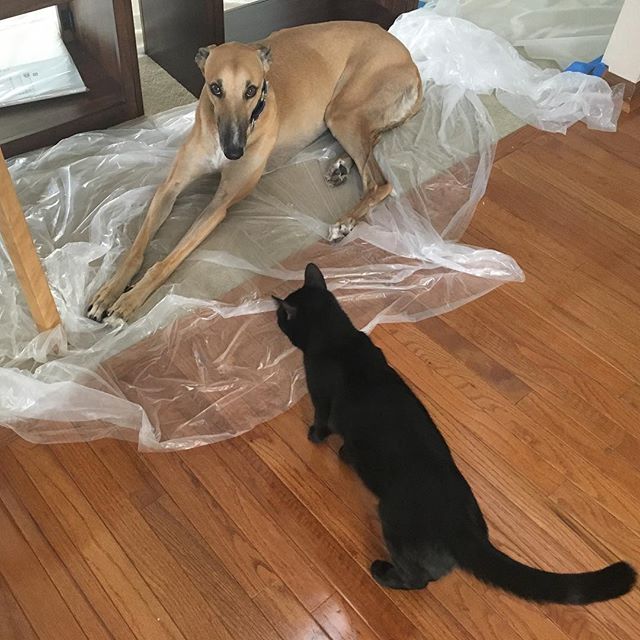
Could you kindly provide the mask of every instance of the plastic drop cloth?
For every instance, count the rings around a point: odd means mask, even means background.
[[[624,0],[438,0],[436,11],[441,15],[463,18],[502,36],[515,46],[522,47],[530,58],[555,61],[562,69],[575,61],[589,61],[603,54],[622,6]]]
[[[465,19],[438,15],[439,3],[435,9],[427,7],[401,15],[389,31],[400,39],[411,52],[424,80],[432,80],[439,84],[458,86],[480,94],[495,94],[499,102],[521,120],[546,131],[565,133],[569,126],[581,120],[591,129],[615,131],[622,104],[623,86],[612,89],[602,78],[575,72],[561,72],[555,69],[543,69],[520,56],[516,49],[504,38]]]
[[[90,296],[111,273],[118,258],[132,240],[148,203],[193,122],[194,106],[180,108],[136,125],[74,136],[45,151],[14,159],[10,169],[48,276],[65,327],[38,336],[23,304],[5,250],[0,251],[0,423],[37,442],[87,440],[108,436],[137,440],[142,449],[175,449],[196,446],[236,435],[284,410],[305,393],[301,358],[277,328],[270,294],[285,295],[302,282],[304,265],[312,259],[325,271],[329,285],[358,325],[369,329],[383,321],[414,321],[449,310],[484,294],[501,283],[521,279],[522,273],[510,256],[457,243],[486,187],[496,136],[480,99],[455,87],[428,86],[423,109],[412,121],[384,136],[376,153],[394,186],[396,194],[372,212],[343,242],[333,245],[324,240],[329,226],[359,197],[360,184],[355,174],[341,187],[329,188],[324,179],[325,167],[339,148],[326,136],[289,163],[263,177],[255,192],[232,209],[226,221],[147,302],[134,322],[119,329],[92,322],[83,316]],[[174,211],[150,246],[144,268],[167,253],[211,197],[216,179],[198,182],[178,200]]]
[[[45,99],[88,91],[75,65],[63,42],[57,9],[55,6],[0,20],[0,108]]]
[[[469,79],[451,71],[474,68],[462,55],[481,56],[467,46],[465,26],[451,33],[447,46],[427,51],[415,31],[414,14],[422,13],[421,21],[444,20],[430,12],[413,12],[402,17],[392,30],[411,49],[425,82],[424,108],[403,126],[384,134],[375,152],[395,191],[339,244],[326,243],[328,228],[359,198],[360,184],[355,174],[343,186],[333,189],[323,180],[327,166],[340,149],[327,135],[283,166],[264,176],[253,193],[231,210],[226,220],[143,306],[132,323],[119,327],[97,324],[84,317],[87,304],[132,241],[151,198],[193,122],[194,106],[173,110],[155,118],[106,131],[76,135],[49,149],[12,160],[10,169],[51,285],[64,327],[38,335],[27,312],[4,249],[0,244],[0,422],[31,441],[46,442],[88,440],[109,436],[135,440],[144,450],[171,450],[202,445],[237,435],[289,408],[305,391],[301,356],[277,329],[271,294],[284,296],[302,283],[304,266],[312,260],[323,269],[329,285],[359,328],[370,330],[379,322],[420,320],[473,300],[502,283],[523,279],[518,265],[507,255],[458,243],[488,182],[496,139],[495,130]],[[217,179],[200,180],[179,198],[174,210],[148,248],[143,269],[167,254],[212,196]]]

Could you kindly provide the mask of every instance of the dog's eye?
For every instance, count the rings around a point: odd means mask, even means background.
[[[246,89],[245,94],[245,99],[249,99],[253,98],[256,94],[257,90],[256,86],[252,85]]]
[[[222,95],[222,91],[221,86],[217,83],[213,83],[210,85],[210,89],[214,96],[219,97]]]

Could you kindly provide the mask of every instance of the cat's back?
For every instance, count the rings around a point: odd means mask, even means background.
[[[362,432],[371,445],[386,451],[393,457],[396,453],[399,461],[406,460],[407,452],[414,452],[420,456],[423,464],[426,457],[433,457],[447,464],[451,461],[449,448],[430,416],[427,409],[401,377],[388,363],[382,351],[363,333],[353,343],[350,349],[341,355],[339,368],[340,374],[338,413],[343,420],[353,432]]]

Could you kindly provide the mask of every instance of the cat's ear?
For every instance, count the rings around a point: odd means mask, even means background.
[[[284,300],[276,296],[272,295],[272,299],[276,302],[279,308],[283,308],[285,311],[287,316],[287,320],[291,320],[295,318],[297,310],[296,307]]]
[[[316,288],[319,289],[326,290],[327,288],[325,280],[319,268],[314,264],[314,263],[310,263],[306,266],[305,273],[305,279],[304,283],[306,287]]]

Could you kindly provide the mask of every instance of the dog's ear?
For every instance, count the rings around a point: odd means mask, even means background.
[[[195,58],[195,62],[200,69],[204,74],[204,69],[205,63],[212,49],[215,48],[215,45],[211,45],[208,47],[203,47],[199,48],[197,52]]]
[[[326,283],[322,273],[318,267],[313,263],[309,263],[305,270],[305,278],[304,283],[306,287],[315,288],[325,290],[327,289]]]
[[[264,67],[265,71],[268,70],[271,63],[271,51],[270,47],[264,45],[260,45],[257,50],[260,59]]]

